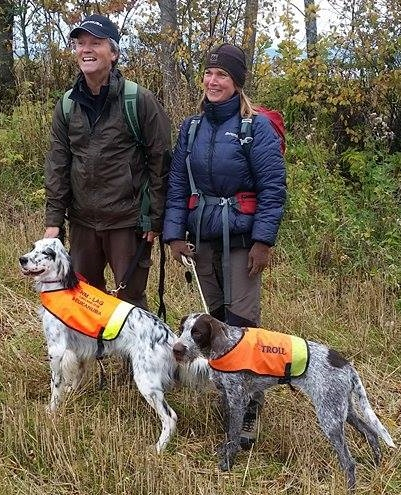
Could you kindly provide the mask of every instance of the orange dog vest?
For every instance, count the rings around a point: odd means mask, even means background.
[[[215,370],[227,372],[246,371],[250,371],[260,375],[267,375],[281,378],[284,381],[289,381],[291,377],[300,377],[306,370],[309,363],[309,350],[307,342],[302,338],[277,332],[270,331],[259,328],[246,328],[242,339],[228,352],[222,356],[216,359],[209,360],[210,366]]]
[[[113,340],[118,336],[123,325],[134,306],[126,302],[109,295],[94,287],[84,282],[80,281],[77,286],[72,289],[63,289],[59,290],[42,292],[40,295],[42,305],[59,320],[69,327],[94,339]]]

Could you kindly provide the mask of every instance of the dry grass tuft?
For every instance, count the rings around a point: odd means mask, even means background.
[[[163,456],[156,456],[150,446],[157,439],[159,423],[136,389],[124,379],[120,362],[111,359],[107,364],[108,388],[100,391],[97,386],[97,370],[95,365],[82,391],[69,397],[57,416],[49,416],[44,412],[49,393],[49,374],[44,342],[37,313],[38,299],[31,286],[18,273],[17,259],[42,232],[41,216],[8,206],[7,214],[0,218],[0,412],[1,416],[0,471],[0,495],[22,494],[27,495],[227,495],[231,494],[346,495],[344,478],[334,454],[320,431],[311,405],[305,397],[284,387],[278,388],[268,394],[263,414],[259,441],[251,452],[242,452],[232,473],[221,473],[217,468],[216,448],[222,437],[222,428],[215,391],[175,390],[169,394],[169,401],[178,413],[178,432]],[[400,410],[401,327],[399,315],[394,308],[395,296],[386,292],[384,284],[379,280],[349,280],[339,286],[335,281],[313,273],[306,283],[286,265],[277,265],[265,279],[263,319],[265,326],[290,332],[324,342],[340,350],[353,359],[365,383],[371,402],[381,419],[389,428],[397,445],[401,445]],[[358,495],[401,494],[401,449],[384,449],[382,466],[375,470],[367,443],[348,430],[351,449],[358,462]],[[165,298],[170,325],[176,326],[182,315],[202,308],[197,290],[185,283],[184,270],[168,258]],[[157,310],[158,249],[150,283],[150,301],[153,310]]]

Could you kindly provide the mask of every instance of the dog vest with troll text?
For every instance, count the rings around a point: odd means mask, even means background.
[[[98,289],[84,282],[80,281],[77,286],[71,289],[63,289],[51,291],[45,291],[40,294],[41,302],[46,309],[67,326],[77,331],[95,339],[112,340],[117,337],[129,314],[135,306],[105,293]]]
[[[309,348],[307,343],[303,338],[258,328],[246,328],[242,338],[232,349],[222,356],[216,359],[209,360],[210,366],[216,370],[226,372],[250,371],[260,375],[266,375],[280,378],[280,382],[289,382],[292,377],[300,377],[306,370],[309,363]]]

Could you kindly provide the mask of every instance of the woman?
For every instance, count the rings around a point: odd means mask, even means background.
[[[222,44],[211,51],[207,58],[203,82],[204,94],[201,103],[202,116],[187,160],[188,134],[193,117],[184,121],[175,149],[169,181],[164,228],[164,241],[169,243],[174,258],[181,262],[181,254],[195,257],[197,271],[207,304],[212,315],[232,325],[260,325],[260,304],[261,272],[270,264],[271,248],[275,242],[285,200],[285,169],[279,139],[267,118],[257,114],[243,90],[246,72],[245,56],[243,51],[234,45]],[[256,209],[254,214],[240,212],[237,205],[228,205],[229,249],[229,271],[225,270],[221,263],[224,256],[223,221],[224,199],[231,198],[238,192],[256,193]],[[242,117],[252,117],[253,141],[247,154],[239,138]],[[199,204],[188,200],[191,195],[191,183],[186,160],[198,194],[218,200],[206,199],[203,206],[202,218],[199,220]],[[188,232],[191,243],[197,244],[198,250],[193,254],[186,243]],[[230,277],[230,286],[224,285],[223,278]],[[226,288],[230,291],[230,298],[224,293]],[[249,206],[255,199],[251,195]]]
[[[245,54],[239,47],[225,43],[212,49],[207,58],[203,80],[204,93],[200,105],[202,111],[200,118],[189,118],[184,121],[175,147],[169,180],[163,235],[164,241],[170,245],[172,255],[177,261],[182,262],[181,255],[194,257],[200,282],[210,313],[215,317],[231,325],[246,326],[260,326],[261,273],[270,264],[271,249],[275,242],[283,211],[285,199],[285,172],[283,156],[280,150],[280,141],[267,118],[257,112],[243,91],[246,74]],[[244,420],[244,429],[240,439],[243,447],[248,448],[255,438],[256,412],[264,398],[256,397],[251,402]],[[252,118],[252,130],[253,140],[247,151],[240,141],[242,118]],[[187,245],[187,240],[196,246],[195,252]]]

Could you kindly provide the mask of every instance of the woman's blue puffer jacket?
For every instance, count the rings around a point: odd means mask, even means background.
[[[253,191],[257,193],[257,209],[254,215],[243,214],[230,207],[229,218],[230,234],[241,234],[250,235],[253,241],[260,241],[272,246],[275,242],[284,207],[286,192],[284,159],[280,150],[280,141],[266,116],[258,115],[253,118],[252,127],[253,141],[250,147],[249,162],[238,138],[241,125],[239,109],[240,102],[239,95],[235,95],[229,100],[219,104],[206,102],[203,117],[199,125],[190,156],[191,169],[196,187],[206,195],[229,198],[238,192]],[[191,193],[186,163],[188,132],[192,117],[183,122],[174,151],[169,180],[163,235],[164,241],[185,240],[187,230],[193,240],[196,233],[196,210],[188,210],[188,199]],[[200,240],[210,240],[222,237],[222,207],[218,205],[206,205],[202,219]]]

